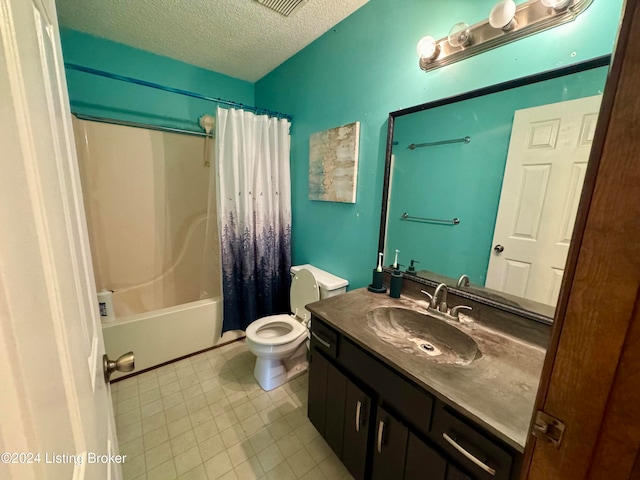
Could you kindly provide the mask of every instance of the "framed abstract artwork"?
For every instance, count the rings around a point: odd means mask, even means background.
[[[309,199],[313,200],[348,203],[355,203],[356,199],[357,173],[358,166],[360,121],[314,133],[310,136],[309,153]]]

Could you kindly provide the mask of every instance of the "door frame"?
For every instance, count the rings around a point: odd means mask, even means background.
[[[612,478],[619,480],[637,478],[640,473],[640,390],[637,385],[640,363],[640,223],[640,137],[631,129],[640,123],[640,99],[638,95],[640,72],[640,1],[627,0],[610,72],[607,80],[569,255],[554,321],[554,327],[543,370],[535,407],[561,420],[567,426],[559,448],[530,436],[526,447],[521,478],[530,480]]]

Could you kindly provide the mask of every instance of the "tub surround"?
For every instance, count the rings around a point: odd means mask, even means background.
[[[221,336],[222,318],[222,309],[221,298],[213,298],[196,301],[186,304],[125,317],[119,317],[113,322],[102,325],[106,353],[112,358],[116,358],[124,352],[133,351],[135,355],[135,369],[134,373],[161,365],[184,356],[235,340],[244,336],[242,331],[230,331]],[[112,379],[130,375],[125,373],[115,372]]]
[[[358,289],[341,296],[307,305],[308,310],[368,353],[427,391],[519,452],[524,450],[550,331],[547,325],[520,319],[514,315],[461,299],[449,296],[450,307],[461,304],[473,306],[473,311],[468,315],[460,314],[466,321],[452,324],[475,340],[482,355],[468,366],[441,365],[417,355],[405,353],[383,341],[367,325],[366,313],[374,308],[395,306],[425,312],[428,305],[427,297],[419,293],[421,286],[407,281],[400,299],[392,299],[388,295],[371,293],[365,289]]]

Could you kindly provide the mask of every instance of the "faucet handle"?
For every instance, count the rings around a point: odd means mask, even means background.
[[[424,290],[420,290],[420,294],[421,293],[427,296],[429,296],[427,297],[431,300],[433,299],[433,295],[428,292]]]
[[[450,315],[455,318],[459,318],[459,314],[460,310],[467,310],[471,311],[472,307],[464,305],[459,305],[453,307],[450,312]]]

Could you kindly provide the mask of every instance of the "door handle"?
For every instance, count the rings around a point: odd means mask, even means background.
[[[504,246],[498,244],[494,246],[494,251],[498,254],[502,253],[504,250]]]
[[[384,429],[385,425],[383,421],[379,421],[377,436],[377,449],[378,453],[381,453],[383,440]]]
[[[326,348],[329,349],[331,348],[331,343],[321,338],[319,335],[312,331],[311,333],[314,338],[322,345]]]
[[[487,465],[465,449],[457,442],[446,433],[443,433],[443,438],[454,448],[464,456],[487,473],[492,476],[496,476],[496,470]]]
[[[134,370],[135,366],[135,360],[133,352],[127,352],[116,359],[118,360],[113,361],[108,358],[107,354],[103,354],[103,371],[104,375],[105,383],[109,383],[110,377],[112,373],[116,371],[125,372],[130,372]]]
[[[361,418],[361,413],[362,403],[361,401],[357,401],[356,410],[356,415],[355,419],[356,427],[356,432],[360,432]]]

